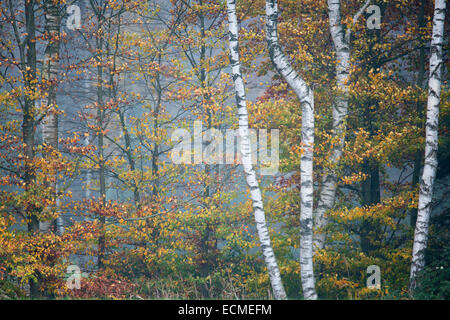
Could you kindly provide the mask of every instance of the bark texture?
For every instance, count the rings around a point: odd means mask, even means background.
[[[424,163],[422,178],[420,185],[418,208],[414,239],[410,277],[410,289],[415,290],[417,275],[423,268],[425,263],[424,251],[427,247],[428,233],[433,187],[435,179],[437,166],[438,134],[438,122],[440,98],[442,79],[443,49],[444,27],[446,4],[446,0],[436,0],[435,4],[431,45],[431,52],[429,72],[427,110],[425,150]]]
[[[281,49],[278,39],[277,31],[278,11],[276,0],[266,0],[266,36],[268,44],[269,55],[275,67],[289,85],[294,91],[300,101],[302,110],[302,143],[303,151],[300,168],[301,174],[301,212],[300,221],[301,225],[300,242],[300,255],[301,275],[303,294],[305,299],[317,299],[313,268],[313,229],[313,158],[314,136],[314,104],[313,91],[291,66]]]
[[[58,150],[58,117],[56,101],[56,91],[59,62],[60,34],[60,27],[61,19],[59,11],[59,1],[45,0],[44,5],[45,25],[47,41],[48,41],[45,51],[42,76],[45,85],[47,89],[47,100],[46,104],[48,110],[42,124],[43,142],[54,150]],[[48,232],[52,224],[55,223],[55,230],[57,234],[63,234],[63,222],[60,216],[54,221],[44,221],[40,222],[40,232]],[[55,172],[50,185],[54,197],[57,198],[57,175]],[[52,157],[50,152],[48,156]]]
[[[315,214],[315,228],[318,229],[314,236],[314,245],[315,249],[323,249],[326,237],[325,233],[321,232],[327,225],[327,220],[324,214],[333,207],[335,200],[337,185],[337,167],[341,158],[345,140],[345,136],[346,124],[345,120],[348,113],[348,80],[350,69],[350,42],[351,30],[350,28],[345,31],[342,22],[340,0],[328,0],[328,6],[329,24],[330,32],[336,53],[336,83],[338,92],[337,97],[333,105],[332,116],[333,121],[332,126],[332,135],[339,138],[338,144],[333,147],[329,161],[331,166],[325,169],[322,178],[318,204]],[[353,25],[357,22],[359,18],[371,1],[367,0],[353,18]]]
[[[246,103],[246,97],[244,84],[240,68],[239,48],[238,37],[238,24],[236,14],[235,0],[227,0],[227,10],[229,25],[229,36],[230,62],[232,70],[232,75],[235,87],[236,97],[236,102],[238,110],[239,124],[240,149],[242,156],[242,162],[253,205],[255,221],[265,261],[268,271],[275,299],[287,299],[285,291],[282,282],[276,258],[273,251],[267,226],[261,193],[254,169],[252,165],[251,150],[248,121],[248,113]]]

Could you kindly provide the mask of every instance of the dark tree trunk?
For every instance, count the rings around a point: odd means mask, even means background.
[[[424,80],[425,74],[425,48],[422,33],[419,33],[420,40],[421,44],[419,55],[419,71],[416,85],[418,88],[422,88]],[[418,185],[422,166],[423,158],[422,160],[423,149],[418,149],[415,155],[412,181],[412,185],[414,186]],[[425,24],[424,14],[425,8],[425,1],[422,0],[418,18],[419,28],[423,28]],[[417,218],[417,208],[412,208],[410,215],[410,223],[412,227],[415,227]],[[419,99],[419,98],[416,105],[416,109],[419,119],[423,119],[423,105]],[[423,125],[422,120],[420,125],[423,130]]]
[[[379,165],[378,163],[370,163],[369,161],[365,161],[363,165],[363,172],[369,176],[362,182],[362,206],[371,206],[376,204],[380,202],[380,188]],[[381,230],[375,221],[372,221],[370,217],[367,217],[363,222],[360,229],[361,248],[366,255],[378,247],[373,243],[373,239],[377,239],[381,231]]]
[[[26,160],[24,176],[25,189],[28,191],[34,182],[35,178],[34,168],[32,163],[35,155],[34,147],[35,129],[35,100],[27,95],[25,95],[24,102],[23,118],[22,127],[23,141],[25,145],[25,150]],[[27,36],[26,41],[26,63],[27,71],[23,70],[25,77],[25,86],[30,92],[34,91],[35,86],[33,83],[36,78],[36,56],[35,33],[35,21],[34,10],[35,0],[25,1],[25,20]],[[28,220],[27,229],[30,234],[38,233],[39,229],[39,223],[37,215],[37,209],[33,203],[29,203],[25,209]],[[35,298],[39,297],[39,289],[40,285],[39,277],[36,273],[37,281],[29,280],[30,290],[30,297]]]

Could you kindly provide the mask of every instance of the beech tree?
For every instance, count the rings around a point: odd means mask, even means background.
[[[254,0],[184,0],[156,1],[126,0],[0,0],[0,298],[190,299],[394,299],[447,298],[448,260],[448,178],[450,116],[445,35],[443,0],[347,0]],[[80,289],[70,288],[70,276],[69,265],[77,265],[83,272]],[[379,290],[368,286],[367,266],[382,272]],[[59,217],[65,217],[64,230],[53,229]],[[414,240],[415,209],[420,211]],[[423,114],[428,97],[428,120]],[[272,171],[266,176],[269,157]],[[426,160],[421,182],[422,159]]]

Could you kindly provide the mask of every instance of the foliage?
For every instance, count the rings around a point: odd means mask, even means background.
[[[50,111],[45,102],[49,88],[42,76],[44,49],[49,39],[44,29],[43,1],[18,1],[11,7],[8,1],[0,1],[0,204],[0,298],[36,298],[29,287],[37,284],[41,296],[62,299],[127,299],[158,298],[261,299],[272,298],[269,279],[261,256],[249,197],[243,183],[242,168],[235,164],[174,164],[169,159],[176,144],[170,137],[175,128],[193,129],[194,120],[200,121],[204,130],[237,128],[237,119],[228,67],[225,2],[210,0],[186,1],[172,0],[162,7],[150,1],[112,0],[84,3],[81,29],[74,32],[61,25],[61,43],[56,111],[60,118],[58,149],[42,143],[42,121]],[[335,54],[329,31],[326,0],[280,0],[279,34],[284,51],[315,92],[316,119],[314,161],[315,200],[325,168],[335,169],[339,176],[336,205],[328,214],[326,247],[314,256],[318,296],[324,299],[407,299],[413,230],[409,220],[417,206],[417,188],[412,179],[417,153],[423,153],[426,87],[417,81],[421,63],[420,51],[430,41],[432,1],[424,1],[425,24],[419,26],[420,3],[411,0],[373,1],[383,9],[382,30],[368,30],[364,16],[352,29],[349,109],[343,155],[337,167],[330,160],[332,147],[340,141],[331,131],[333,102],[339,94],[335,80]],[[293,93],[273,69],[267,54],[264,33],[264,0],[237,2],[241,27],[240,52],[249,92],[249,123],[253,129],[280,129],[280,172],[277,176],[261,178],[267,222],[288,298],[302,299],[299,263],[300,200],[301,108]],[[433,224],[425,267],[414,299],[449,299],[448,211]],[[443,89],[439,149],[439,178],[448,175],[449,135],[449,114],[448,91]],[[32,2],[37,26],[34,38],[36,64],[26,53],[33,53],[27,37],[24,5]],[[84,273],[79,290],[69,290],[66,285],[68,265],[79,264]],[[367,267],[374,264],[381,267],[381,290],[366,288]],[[67,225],[63,234],[39,232],[38,223],[54,221],[61,216]],[[343,4],[343,21],[347,26],[363,1],[353,0]],[[25,141],[26,132],[32,132],[32,139]],[[63,12],[68,1],[59,1]]]
[[[419,282],[418,286],[414,292],[414,298],[425,300],[437,299],[442,300],[448,300],[450,296],[449,268],[450,254],[449,240],[450,212],[448,211],[432,220],[432,231],[430,235],[430,243],[425,253],[426,261],[426,266],[419,277]]]

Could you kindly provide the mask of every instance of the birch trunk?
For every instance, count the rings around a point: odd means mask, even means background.
[[[301,212],[300,221],[301,225],[300,240],[300,254],[301,276],[304,299],[317,299],[313,268],[313,249],[312,245],[313,239],[313,162],[314,132],[314,104],[313,91],[291,66],[289,62],[282,52],[280,45],[278,41],[277,30],[278,12],[276,0],[266,0],[266,36],[268,44],[269,55],[275,67],[296,94],[301,104],[302,110],[302,143],[303,151],[300,168],[301,174]]]
[[[320,231],[327,226],[327,220],[324,214],[333,207],[337,188],[337,167],[341,158],[345,140],[345,136],[346,124],[345,120],[348,112],[348,80],[350,69],[350,41],[351,29],[348,29],[344,32],[341,15],[341,5],[340,0],[328,0],[328,9],[330,33],[336,52],[336,82],[338,93],[337,97],[333,105],[332,116],[333,121],[332,126],[332,131],[333,137],[339,137],[339,143],[333,147],[330,159],[331,168],[325,168],[322,178],[318,204],[315,214],[315,228],[319,230],[314,234],[314,247],[319,250],[324,248],[326,234]],[[364,4],[353,18],[354,25],[371,1],[369,0]]]
[[[230,62],[232,69],[232,75],[234,82],[236,94],[236,103],[238,108],[239,124],[240,148],[242,156],[242,161],[247,183],[250,189],[253,206],[256,225],[265,261],[268,271],[274,295],[276,299],[281,300],[287,299],[285,291],[282,282],[277,262],[272,248],[269,234],[265,219],[265,215],[261,193],[254,169],[252,165],[251,152],[248,123],[248,114],[247,110],[245,88],[240,69],[240,65],[238,35],[238,24],[236,15],[235,0],[227,0],[227,9],[229,25],[229,36]]]
[[[431,45],[431,52],[429,72],[427,109],[425,153],[425,160],[419,194],[419,200],[412,255],[412,260],[410,276],[410,285],[411,293],[416,287],[416,281],[417,275],[423,268],[425,264],[424,250],[427,246],[429,223],[434,182],[436,174],[437,164],[438,134],[438,123],[440,96],[442,79],[443,49],[444,26],[446,5],[446,0],[436,0],[435,4]]]
[[[45,24],[46,34],[48,41],[45,51],[42,76],[44,82],[47,87],[47,106],[48,110],[43,122],[42,128],[43,134],[43,142],[49,146],[54,150],[58,150],[58,117],[56,103],[56,92],[59,58],[59,35],[60,24],[59,3],[52,0],[44,0],[44,6]],[[48,232],[53,221],[44,221],[40,223],[40,232]],[[62,234],[62,218],[58,217],[54,222],[56,227],[55,230],[58,234]],[[50,183],[50,187],[55,198],[56,196],[57,175],[55,172],[53,179]],[[51,156],[51,154],[46,156]]]

